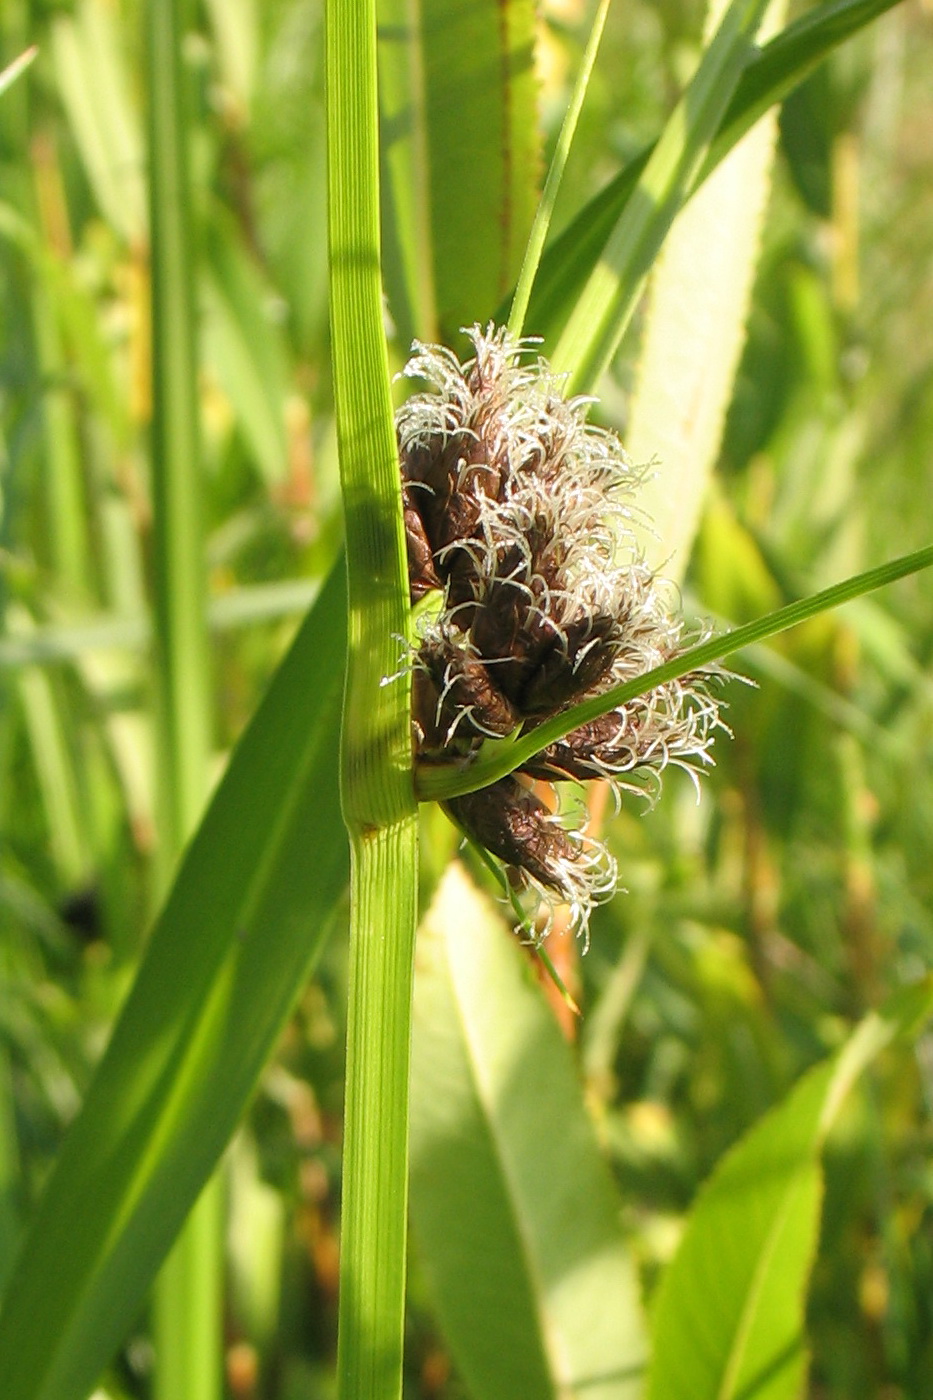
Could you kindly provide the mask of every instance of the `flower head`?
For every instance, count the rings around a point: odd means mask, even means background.
[[[469,330],[475,355],[462,364],[448,348],[416,343],[404,373],[429,385],[404,403],[396,417],[412,599],[437,591],[441,606],[423,624],[415,663],[414,720],[417,751],[424,761],[468,760],[485,739],[529,729],[578,702],[647,672],[685,650],[683,622],[672,612],[669,592],[639,557],[630,527],[633,494],[640,480],[615,435],[586,422],[591,399],[563,397],[560,381],[531,346],[491,326]],[[603,715],[542,750],[515,775],[446,804],[465,832],[504,862],[513,885],[533,889],[548,901],[567,903],[582,928],[593,905],[615,890],[616,868],[606,849],[583,829],[570,828],[532,788],[532,783],[599,778],[652,797],[669,762],[694,771],[709,762],[713,732],[723,726],[708,684],[715,671],[703,671],[667,684]]]

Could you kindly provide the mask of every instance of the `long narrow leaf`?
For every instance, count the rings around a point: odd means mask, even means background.
[[[378,49],[379,79],[382,220],[384,233],[383,268],[387,296],[400,341],[406,346],[417,336],[431,341],[437,338],[431,198],[425,106],[426,102],[421,30],[418,11],[406,0],[378,0],[379,44]]]
[[[547,237],[553,212],[605,25],[610,0],[600,0],[555,149],[543,191],[534,218],[509,315],[509,332],[517,339],[521,336],[531,292]]]
[[[241,248],[234,223],[215,214],[207,242],[208,269],[200,285],[205,314],[202,333],[205,341],[205,357],[221,381],[262,478],[270,489],[282,482],[288,466],[285,421],[285,401],[288,384],[281,336],[266,312],[269,292],[253,262]]]
[[[204,539],[198,386],[199,371],[194,306],[194,245],[188,144],[192,127],[181,60],[184,4],[179,0],[150,0],[146,7],[147,126],[151,311],[152,422],[151,451],[153,640],[158,839],[156,866],[160,893],[167,888],[182,849],[197,825],[207,795],[212,747],[212,699],[206,611],[207,580]],[[158,1278],[153,1300],[154,1400],[220,1400],[224,1253],[222,1183],[216,1178],[199,1198]]]
[[[777,134],[776,113],[772,112],[733,150],[676,219],[651,275],[626,436],[626,448],[633,462],[657,462],[639,492],[639,506],[651,528],[638,528],[639,545],[648,563],[678,583],[682,578],[718,453],[745,333]],[[775,26],[784,12],[773,2],[764,23]]]
[[[752,50],[752,44],[768,0],[732,0],[685,94],[669,120],[585,286],[559,339],[553,358],[555,369],[568,374],[570,388],[591,388],[606,369],[622,337],[651,264],[675,216],[688,196]]]
[[[91,865],[86,827],[82,820],[81,806],[74,764],[52,678],[33,666],[25,666],[17,677],[21,704],[49,836],[49,847],[62,888],[79,889],[87,879]],[[18,604],[11,604],[4,620],[8,628],[26,639],[32,626],[28,611]]]
[[[885,1007],[867,1017],[837,1057],[807,1074],[791,1095],[724,1158],[698,1198],[679,1249],[661,1284],[653,1317],[653,1348],[648,1390],[649,1400],[792,1400],[802,1392],[806,1354],[803,1326],[803,1293],[815,1251],[821,1190],[820,1152],[842,1099],[873,1058],[897,1037],[915,1031],[933,1011],[933,981],[929,978],[897,993]]]
[[[637,678],[583,702],[545,721],[527,735],[517,731],[506,739],[486,741],[472,766],[455,771],[445,766],[423,767],[417,777],[420,798],[440,800],[481,788],[508,774],[549,744],[556,742],[574,729],[668,681],[740,651],[743,647],[776,635],[824,611],[933,565],[933,545],[852,577],[723,635],[714,637]]]
[[[153,586],[154,644],[161,814],[160,858],[164,885],[184,842],[189,838],[202,810],[209,772],[211,703],[205,606],[207,583],[204,549],[197,350],[194,318],[194,279],[185,97],[180,61],[181,15],[178,0],[156,0],[148,5],[149,145],[153,411],[152,436]]]
[[[834,49],[900,0],[830,0],[795,21],[752,57],[743,72],[694,187],[698,187],[768,108],[791,92]],[[545,337],[545,350],[551,353],[581,290],[597,262],[654,149],[648,148],[626,166],[619,175],[586,205],[545,252],[526,319],[528,329]]]
[[[73,17],[61,15],[53,22],[51,46],[58,84],[84,165],[101,211],[112,226],[127,242],[139,242],[144,236],[146,199],[143,181],[144,157],[138,118],[129,100],[130,85],[119,40],[116,12],[100,0],[81,0]]]
[[[619,1226],[619,1204],[588,1119],[571,1055],[520,951],[491,904],[473,886],[456,862],[446,873],[419,933],[412,1074],[412,1213],[414,1230],[445,1332],[473,1400],[551,1400],[575,1394],[599,1400],[633,1400],[642,1390],[645,1343],[634,1269]]]
[[[37,46],[32,46],[0,72],[0,95],[29,67],[35,58],[38,51]]]
[[[343,676],[345,591],[339,569],[322,592],[236,752],[183,864],[104,1058],[64,1147],[23,1247],[0,1313],[0,1365],[4,1400],[83,1400],[138,1312],[150,1281],[192,1204],[221,1154],[319,950],[347,881],[347,851],[339,810],[336,738]]]
[[[0,669],[14,668],[25,665],[53,663],[78,657],[83,653],[116,648],[125,651],[141,650],[150,644],[151,630],[148,617],[141,615],[131,617],[103,615],[78,623],[38,627],[23,636],[0,636]],[[303,612],[313,603],[320,591],[320,583],[309,579],[290,579],[232,589],[210,600],[207,610],[208,626],[215,630],[222,631]]]

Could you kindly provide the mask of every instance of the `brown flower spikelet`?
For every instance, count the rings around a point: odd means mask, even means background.
[[[532,728],[576,702],[643,674],[684,650],[683,622],[672,613],[667,592],[637,553],[630,527],[631,496],[639,481],[616,436],[586,422],[590,399],[563,397],[560,381],[530,346],[491,326],[468,330],[475,354],[462,365],[448,348],[417,343],[403,373],[430,386],[405,402],[396,417],[412,599],[437,591],[442,605],[423,621],[415,659],[414,721],[416,749],[422,761],[467,761],[485,739]],[[531,887],[549,903],[566,902],[582,928],[594,903],[611,895],[616,883],[615,862],[603,846],[578,829],[568,829],[528,787],[530,780],[605,778],[614,786],[653,796],[664,768],[671,762],[694,771],[709,763],[713,732],[724,727],[709,687],[712,669],[668,683],[576,730],[543,750],[514,776],[445,804],[465,832],[506,864],[513,884]]]

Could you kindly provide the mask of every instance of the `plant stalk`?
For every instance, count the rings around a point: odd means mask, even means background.
[[[187,104],[180,54],[185,0],[149,0],[147,16],[153,395],[152,451],[154,644],[159,794],[159,847],[157,885],[160,897],[168,889],[182,848],[198,824],[206,794],[211,750],[211,700],[201,493],[190,187],[187,156]],[[203,1190],[156,1282],[154,1304],[156,1400],[219,1400],[222,1368],[223,1179],[216,1175]]]
[[[338,444],[345,517],[348,594],[348,665],[342,732],[342,805],[351,845],[351,932],[338,1362],[339,1400],[391,1400],[401,1394],[408,1162],[408,1109],[412,979],[417,877],[417,821],[412,772],[408,676],[399,674],[399,638],[408,632],[408,586],[399,479],[382,308],[380,254],[375,6],[372,0],[329,0],[326,12],[327,47],[328,211],[331,329]]]

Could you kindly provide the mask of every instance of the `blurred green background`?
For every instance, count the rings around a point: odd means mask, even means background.
[[[150,588],[149,345],[140,4],[6,0],[0,12],[0,67],[37,42],[38,60],[0,100],[0,1282],[131,978],[155,903]],[[685,1210],[723,1151],[890,990],[933,964],[933,586],[923,573],[742,659],[759,688],[728,687],[733,742],[721,742],[699,805],[689,780],[670,774],[663,803],[647,814],[628,804],[606,826],[627,890],[594,916],[590,949],[576,969],[584,1015],[576,1036],[590,1104],[616,1175],[647,1290],[673,1252]],[[715,479],[683,587],[689,612],[737,622],[929,541],[933,502],[933,6],[905,2],[834,57],[786,103],[748,330]],[[191,12],[184,54],[196,119],[190,134],[197,242],[201,412],[218,771],[339,547],[341,533],[327,333],[321,6],[317,0],[211,0]],[[326,1394],[334,1352],[345,940],[333,938],[229,1157],[228,1386],[233,1397]],[[822,1239],[809,1304],[813,1397],[924,1397],[933,1393],[933,1038],[922,1036],[913,1056],[883,1063],[849,1105],[829,1144]],[[556,213],[558,228],[657,132],[699,55],[702,8],[672,1],[613,9]],[[586,7],[575,0],[549,0],[538,15],[538,106],[546,153],[563,112],[586,35]],[[435,1322],[415,1252],[408,1351],[412,1396],[464,1396]],[[147,1395],[151,1350],[143,1317],[107,1381],[112,1396]],[[636,325],[603,388],[601,416],[623,434],[639,339]],[[452,847],[443,817],[426,813],[425,894]],[[462,314],[483,321],[502,291]],[[399,369],[408,346],[397,336],[390,347]]]

